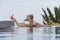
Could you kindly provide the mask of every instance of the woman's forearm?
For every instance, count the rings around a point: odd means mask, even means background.
[[[16,23],[18,27],[27,27],[27,24],[20,23],[15,19],[13,19],[15,23]]]
[[[20,23],[15,19],[12,20],[17,24],[18,27],[20,27]]]

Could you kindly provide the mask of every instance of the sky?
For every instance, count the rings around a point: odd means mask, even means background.
[[[55,6],[58,7],[59,7],[60,3],[60,0],[0,0],[0,21],[5,20],[10,20],[10,16],[13,14],[16,19],[20,22],[24,22],[23,21],[26,17],[27,14],[33,14],[34,16],[34,20],[40,23],[42,23],[43,19],[41,15],[42,14],[44,14],[42,10],[43,7],[46,11],[46,8],[49,7],[53,14],[54,12],[54,10],[53,10]]]

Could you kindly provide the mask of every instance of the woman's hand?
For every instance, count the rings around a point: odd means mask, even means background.
[[[20,26],[19,22],[13,17],[13,13],[11,17],[10,15],[10,19],[15,22],[18,26]]]
[[[11,17],[10,15],[10,19],[15,19],[13,17],[13,13]]]
[[[13,13],[11,17],[10,15],[10,19],[14,21],[17,20],[13,17]]]
[[[13,17],[13,13],[11,17],[10,15],[10,19],[15,22],[18,21]]]

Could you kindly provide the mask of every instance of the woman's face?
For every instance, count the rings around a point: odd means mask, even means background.
[[[28,14],[27,16],[27,19],[28,21],[32,19],[31,18]]]

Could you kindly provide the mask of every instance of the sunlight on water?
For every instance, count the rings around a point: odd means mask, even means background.
[[[36,28],[32,29],[34,30],[33,34],[30,34],[27,32],[28,28],[21,28],[17,29],[13,32],[0,32],[0,40],[59,40],[60,39],[60,35],[58,34],[57,36],[55,33],[55,27],[50,28],[52,27],[46,27],[48,28]]]

